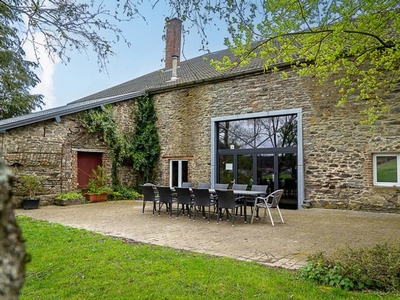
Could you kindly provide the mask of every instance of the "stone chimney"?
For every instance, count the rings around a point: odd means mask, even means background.
[[[177,65],[179,65],[179,60],[181,49],[181,39],[182,21],[177,18],[174,18],[167,21],[166,30],[166,46],[165,69],[172,69],[173,65],[173,57],[177,57]]]

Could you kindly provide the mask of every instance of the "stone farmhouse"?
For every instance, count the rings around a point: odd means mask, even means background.
[[[222,183],[269,184],[269,192],[282,187],[285,191],[282,206],[297,209],[304,206],[375,211],[400,212],[400,85],[390,92],[386,100],[390,111],[378,121],[373,132],[369,126],[361,125],[360,103],[337,108],[338,90],[331,82],[319,86],[312,78],[298,77],[287,64],[279,67],[288,73],[287,78],[264,70],[262,60],[255,59],[245,67],[239,67],[223,72],[217,72],[210,64],[211,59],[219,60],[230,53],[227,49],[179,62],[181,30],[181,21],[174,19],[169,22],[166,41],[166,69],[156,71],[59,107],[0,121],[0,151],[7,164],[15,174],[33,172],[46,178],[45,192],[41,196],[41,204],[46,206],[57,193],[77,190],[87,182],[87,173],[96,165],[103,165],[107,170],[111,169],[109,150],[101,136],[87,131],[80,121],[79,115],[90,109],[111,105],[121,132],[133,132],[135,127],[134,110],[141,96],[147,93],[153,100],[158,119],[157,126],[161,148],[157,184],[176,186],[185,181]],[[124,186],[132,186],[134,175],[130,164],[119,167],[118,174]],[[390,175],[382,175],[388,168]]]

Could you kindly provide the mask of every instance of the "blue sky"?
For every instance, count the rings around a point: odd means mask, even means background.
[[[118,24],[123,31],[125,37],[131,44],[130,48],[122,42],[114,46],[115,56],[110,58],[107,71],[99,72],[96,54],[92,52],[84,53],[71,53],[71,62],[66,65],[52,62],[46,57],[40,58],[42,68],[38,74],[42,82],[35,88],[34,92],[43,94],[46,105],[42,109],[47,109],[64,105],[75,100],[157,70],[164,67],[165,43],[162,39],[165,19],[171,16],[170,9],[161,2],[154,9],[150,9],[149,4],[140,11],[147,18],[147,23],[140,18],[128,22]],[[199,56],[205,52],[199,50],[201,46],[200,38],[196,31],[193,27],[182,46],[184,56],[188,59]],[[222,25],[218,28],[210,27],[207,31],[210,52],[224,49],[223,40],[227,34]],[[186,59],[181,55],[181,61]],[[183,23],[184,27],[190,25]]]

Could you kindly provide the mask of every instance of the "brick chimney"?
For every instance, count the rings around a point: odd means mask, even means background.
[[[165,69],[172,69],[173,65],[173,57],[178,57],[177,64],[179,66],[179,60],[181,49],[181,39],[182,21],[177,18],[174,18],[167,21],[166,30],[166,48],[165,53],[166,51],[165,64]]]

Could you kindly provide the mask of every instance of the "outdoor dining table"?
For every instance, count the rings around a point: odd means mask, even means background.
[[[264,195],[266,194],[261,191],[257,191],[241,190],[233,190],[234,195],[241,195],[247,197],[255,197]],[[244,204],[244,222],[247,223],[247,202],[245,199]],[[211,188],[207,190],[209,190],[210,194],[216,194],[216,193],[215,189]],[[174,187],[171,187],[171,191],[174,192],[176,192],[175,191]],[[192,188],[188,188],[191,190],[192,192]],[[223,189],[226,190],[230,190],[228,189]]]

